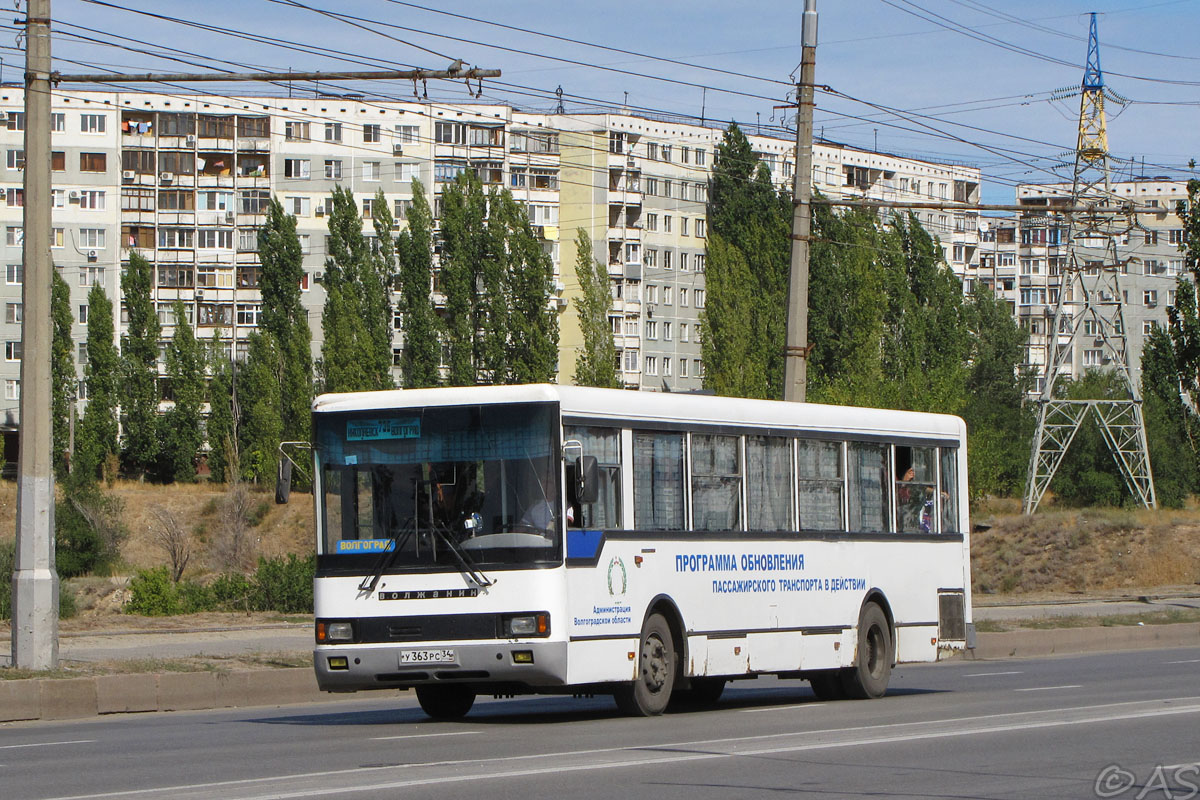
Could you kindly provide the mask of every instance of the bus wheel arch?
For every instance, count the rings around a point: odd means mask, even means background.
[[[649,604],[643,618],[636,658],[636,676],[632,682],[617,685],[614,690],[614,699],[620,711],[631,716],[657,716],[665,711],[682,672],[684,640],[682,619],[675,602],[661,595]]]
[[[856,633],[854,665],[840,671],[841,683],[847,697],[857,699],[872,699],[881,697],[885,694],[893,666],[896,662],[895,625],[890,606],[881,591],[873,588],[862,602]]]
[[[681,612],[673,599],[663,593],[651,600],[643,617],[643,626],[652,614],[659,614],[665,619],[670,629],[674,642],[676,658],[675,673],[677,686],[689,671],[686,667],[689,656],[686,629]]]

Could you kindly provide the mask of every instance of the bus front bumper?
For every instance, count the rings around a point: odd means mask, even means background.
[[[483,642],[416,643],[404,646],[369,644],[321,645],[314,648],[314,669],[319,689],[330,692],[352,692],[365,690],[402,688],[425,684],[468,684],[479,687],[491,686],[533,690],[565,685],[567,672],[567,646],[565,642],[545,641],[500,640]]]

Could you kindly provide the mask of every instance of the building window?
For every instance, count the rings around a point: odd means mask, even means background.
[[[689,297],[688,289],[681,287],[679,290],[679,305],[682,307],[688,307],[688,303]]]
[[[6,244],[9,246],[20,246],[23,242],[23,228],[18,226],[10,226],[6,228]]]
[[[25,168],[25,154],[23,149],[11,149],[7,151],[7,160],[6,165],[8,169],[14,169],[21,170]]]
[[[6,283],[9,285],[19,285],[23,283],[23,264],[10,264],[6,266]]]
[[[1157,306],[1157,297],[1158,293],[1157,290],[1143,290],[1143,306]]]
[[[378,182],[381,178],[381,162],[363,162],[363,181]]]
[[[107,169],[107,153],[94,153],[80,152],[80,171],[87,172],[105,172]]]
[[[1087,349],[1083,351],[1083,363],[1084,367],[1101,367],[1103,351],[1098,349]]]
[[[689,218],[680,216],[680,232],[682,236],[689,236]]]
[[[284,177],[290,179],[299,179],[306,180],[310,178],[310,167],[311,161],[308,159],[285,159],[284,164]]]
[[[420,178],[419,169],[420,165],[416,163],[396,163],[396,180],[405,184],[411,184],[412,181]]]
[[[662,144],[660,148],[661,160],[665,162],[669,162],[672,160],[671,155],[672,145],[668,144]]]
[[[106,116],[95,114],[82,114],[80,118],[81,120],[81,133],[102,134],[106,132]]]
[[[19,340],[6,342],[6,360],[12,362],[21,360],[23,351],[23,343]]]
[[[669,306],[673,304],[673,295],[671,286],[663,286],[663,304]]]
[[[24,207],[24,189],[10,187],[0,191],[3,196],[5,204],[9,207]]]
[[[406,220],[409,212],[412,206],[413,200],[401,199],[398,198],[394,200],[394,206],[393,215],[396,220]]]
[[[703,239],[706,235],[706,221],[703,219],[695,219],[695,235]]]
[[[657,257],[658,251],[654,249],[646,249],[643,256],[644,262],[644,266],[651,268],[657,267]]]
[[[688,359],[684,358],[679,358],[679,375],[681,378],[685,378],[689,377],[688,366]]]
[[[701,309],[705,307],[705,290],[701,289],[694,289],[694,308]],[[697,334],[699,334],[699,325],[697,325]]]
[[[466,126],[460,123],[440,122],[435,122],[435,142],[443,144],[465,144],[466,130]]]
[[[671,233],[673,225],[672,221],[672,217],[669,215],[663,215],[663,232],[667,233]]]
[[[5,379],[5,397],[9,400],[20,400],[20,380],[14,379]]]
[[[307,141],[310,137],[310,123],[298,121],[285,121],[285,139],[289,141]]]
[[[291,214],[298,217],[306,217],[310,215],[311,209],[311,198],[299,196],[286,197],[286,206]]]
[[[198,231],[198,247],[208,249],[232,249],[233,245],[233,231],[229,229],[202,229]]]
[[[23,305],[20,303],[5,303],[5,322],[9,324],[16,324],[23,322]]]
[[[342,162],[339,160],[325,160],[324,165],[324,174],[326,179],[331,180],[340,180],[342,177]]]
[[[638,360],[639,352],[636,350],[624,350],[624,372],[634,373],[638,372]]]
[[[663,324],[663,341],[672,341],[672,323],[666,320]]]
[[[696,165],[701,166],[705,166],[706,162],[706,151],[700,147],[695,150],[695,161]]]
[[[87,249],[104,249],[106,246],[106,229],[80,228],[79,233],[80,247]]]
[[[328,142],[342,142],[342,127],[341,123],[333,122],[326,122],[324,128],[324,139]]]
[[[363,143],[379,143],[381,140],[381,126],[378,124],[363,124]]]
[[[657,358],[653,356],[647,356],[645,359],[645,363],[644,374],[651,376],[655,376],[658,374],[657,363]]]
[[[7,115],[7,129],[11,131],[23,131],[25,128],[25,116],[24,112],[9,111]]]
[[[106,192],[97,190],[83,190],[79,192],[80,206],[80,210],[104,210],[106,206]]]
[[[362,219],[373,219],[373,198],[364,198],[362,201]]]
[[[411,144],[418,142],[419,131],[419,127],[410,125],[394,125],[394,138],[397,143],[402,144]]]
[[[669,270],[673,268],[673,251],[669,250],[662,250],[662,269]]]
[[[648,320],[645,324],[646,339],[651,340],[656,340],[658,337],[658,324],[656,321]]]
[[[240,207],[241,213],[248,214],[265,214],[270,203],[271,195],[269,190],[243,190],[240,194]]]

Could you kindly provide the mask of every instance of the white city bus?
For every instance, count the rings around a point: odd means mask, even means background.
[[[414,687],[424,712],[438,719],[466,715],[478,694],[609,693],[628,714],[658,715],[670,701],[715,702],[727,681],[767,674],[807,679],[820,698],[881,697],[897,662],[931,661],[966,646],[971,624],[964,423],[953,416],[714,397],[533,385],[392,391],[320,396],[313,405],[317,550],[315,671],[320,688],[333,692]]]

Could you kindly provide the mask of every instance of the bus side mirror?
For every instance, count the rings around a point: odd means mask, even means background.
[[[579,457],[576,461],[576,499],[579,504],[589,504],[597,501],[599,494],[598,462],[596,457],[584,455]]]
[[[275,500],[277,504],[286,504],[289,502],[292,478],[292,461],[288,458],[284,457],[279,459],[277,470],[277,481],[275,493]]]

